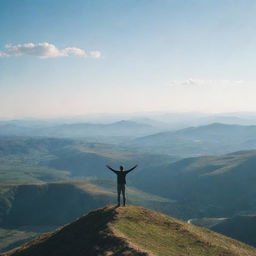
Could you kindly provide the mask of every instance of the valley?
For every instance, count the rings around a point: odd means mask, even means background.
[[[129,174],[127,188],[128,204],[138,205],[167,214],[185,221],[192,219],[191,223],[212,229],[255,246],[254,242],[249,239],[230,231],[224,220],[235,219],[238,224],[241,216],[256,214],[255,188],[256,176],[255,168],[256,160],[256,151],[253,144],[254,126],[213,125],[185,129],[164,134],[169,139],[158,138],[161,134],[151,135],[147,137],[125,137],[126,143],[115,140],[114,144],[100,138],[94,142],[80,135],[69,137],[5,136],[0,137],[0,234],[1,238],[0,249],[3,252],[37,236],[42,233],[51,231],[68,223],[91,210],[111,204],[116,203],[116,177],[105,167],[107,163],[117,170],[122,163],[128,168],[136,163],[140,167]],[[200,144],[196,154],[195,140],[200,139],[205,145]],[[162,150],[162,141],[169,150],[165,155]],[[231,148],[238,149],[239,151],[227,153]],[[152,137],[155,141],[148,144],[147,139]],[[236,144],[230,138],[237,137]],[[180,145],[180,152],[174,145]],[[182,138],[183,143],[175,143]],[[105,137],[111,138],[112,134]],[[207,147],[207,151],[202,150]]]

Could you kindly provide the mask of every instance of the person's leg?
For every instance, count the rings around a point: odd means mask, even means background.
[[[121,188],[122,191],[123,201],[123,205],[124,207],[126,203],[125,190],[125,184],[122,184],[122,190]]]
[[[119,184],[117,184],[117,196],[118,206],[120,206],[120,199],[121,189],[121,185]]]

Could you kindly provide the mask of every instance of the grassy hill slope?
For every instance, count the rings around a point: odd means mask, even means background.
[[[20,245],[22,242],[30,240],[43,232],[51,231],[55,229],[94,209],[108,204],[112,204],[116,202],[116,183],[109,180],[98,180],[94,181],[75,181],[39,184],[13,185],[4,185],[0,186],[0,253]],[[127,191],[128,204],[130,202],[134,204],[141,205],[160,211],[162,210],[166,212],[173,207],[171,201],[161,197],[146,193],[128,186]]]
[[[135,255],[184,256],[190,255],[197,256],[251,256],[256,255],[256,249],[237,241],[211,231],[182,222],[159,213],[135,206],[130,206],[119,208],[110,206],[96,210],[84,216],[56,231],[42,235],[38,238],[6,253],[0,255],[3,256],[46,256],[59,256],[74,255],[78,256],[113,255],[117,256],[128,255]]]

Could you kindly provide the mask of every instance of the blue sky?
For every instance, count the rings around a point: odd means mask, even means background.
[[[256,64],[256,16],[255,18],[256,2],[245,0],[153,0],[105,0],[100,1],[96,0],[0,0],[0,117],[50,116],[80,115],[90,113],[105,112],[176,111],[224,112],[229,111],[256,111],[256,103],[254,99],[256,75],[254,68]]]

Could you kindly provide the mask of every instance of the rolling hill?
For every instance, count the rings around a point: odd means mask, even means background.
[[[32,137],[2,137],[0,140],[0,177],[1,183],[22,183],[48,182],[72,179],[79,177],[112,178],[111,174],[106,170],[105,165],[110,164],[116,167],[117,165],[124,164],[128,166],[138,164],[142,167],[159,165],[159,164],[172,162],[178,159],[177,157],[132,151],[116,145],[100,143],[89,143],[83,140],[77,139],[50,138]]]
[[[127,146],[131,147],[131,148],[147,152],[156,153],[160,153],[184,156],[193,156],[213,154],[219,154],[228,153],[241,150],[256,149],[256,126],[231,125],[218,123],[213,123],[213,124],[202,126],[186,128],[181,130],[159,133],[143,137],[137,138],[127,143]]]
[[[94,211],[55,231],[42,235],[38,238],[20,246],[6,253],[1,254],[1,256],[54,256],[59,256],[74,255],[78,256],[113,255],[119,256],[130,255],[147,256],[145,255],[174,256],[185,256],[189,255],[204,256],[252,256],[256,254],[256,249],[244,244],[208,230],[185,223],[159,213],[148,210],[144,208],[132,206],[118,208],[111,206],[105,207]]]
[[[41,123],[34,125],[33,124],[29,125],[23,122],[16,122],[12,121],[6,122],[0,122],[0,136],[38,136],[68,138],[93,138],[95,142],[97,140],[102,142],[105,139],[109,137],[113,137],[118,139],[119,136],[122,141],[122,137],[135,137],[149,135],[162,130],[151,125],[127,120],[122,120],[117,122],[104,124],[102,123],[84,123],[86,122],[72,123],[52,124],[52,125]]]
[[[177,214],[172,213],[174,216],[185,219],[208,217],[230,217],[234,215],[245,214],[249,213],[253,215],[256,211],[256,186],[256,151],[252,150],[250,151],[242,151],[224,155],[195,157],[183,159],[173,163],[145,169],[131,177],[135,186],[145,191],[176,200],[176,204],[172,207],[177,206]]]

